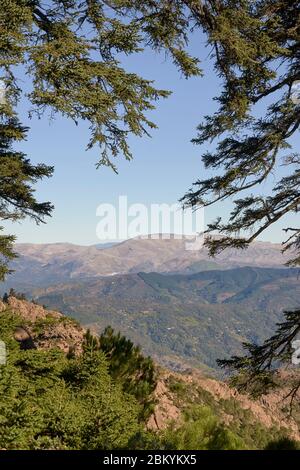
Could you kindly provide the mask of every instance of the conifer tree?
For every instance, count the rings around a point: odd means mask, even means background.
[[[10,312],[9,308],[0,314],[0,337],[7,347],[6,365],[0,365],[0,449],[15,450],[58,449],[56,450],[105,449],[128,448],[129,444],[142,429],[138,417],[141,407],[133,396],[123,391],[122,385],[117,379],[113,380],[109,373],[109,363],[97,345],[97,339],[89,335],[84,345],[84,352],[79,356],[69,358],[60,350],[53,348],[46,350],[38,349],[22,350],[14,337],[14,330],[21,324],[32,327],[32,323],[26,324],[24,319]]]
[[[300,401],[300,378],[297,370],[299,361],[300,310],[284,312],[284,320],[277,324],[275,334],[267,339],[260,345],[253,343],[244,343],[245,356],[234,356],[228,359],[217,360],[219,366],[232,372],[231,381],[234,386],[240,391],[249,393],[255,397],[265,394],[278,387],[288,389],[285,398],[288,402],[291,411]]]
[[[104,352],[109,362],[109,372],[113,378],[118,380],[122,384],[124,391],[133,395],[143,407],[139,417],[144,420],[152,413],[154,404],[153,395],[157,382],[157,375],[153,360],[149,357],[145,357],[142,353],[140,347],[135,345],[127,338],[120,333],[116,333],[109,325],[104,331],[99,338],[99,344],[100,350]]]
[[[17,221],[28,216],[38,223],[43,222],[45,216],[50,216],[53,207],[50,202],[39,203],[34,195],[34,184],[42,178],[51,176],[53,169],[43,164],[33,165],[27,157],[21,152],[13,150],[13,143],[25,140],[27,129],[21,126],[17,119],[14,115],[10,116],[0,105],[0,219],[4,221]],[[13,250],[14,237],[10,235],[0,235],[0,281],[9,271],[8,262],[15,257]]]

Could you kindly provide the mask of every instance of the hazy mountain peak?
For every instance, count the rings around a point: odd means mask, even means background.
[[[197,250],[186,250],[187,237],[179,239],[170,234],[170,238],[151,238],[143,236],[112,245],[104,249],[99,249],[96,245],[90,246],[81,246],[68,243],[40,244],[16,244],[16,250],[20,256],[13,264],[16,273],[8,279],[11,284],[25,281],[25,285],[37,282],[41,285],[46,285],[50,282],[59,282],[63,280],[114,275],[118,273],[123,273],[144,271],[149,272],[153,271],[168,273],[191,273],[211,269],[227,269],[242,266],[275,267],[282,267],[288,259],[287,254],[281,254],[281,245],[268,242],[253,242],[247,250],[227,249],[214,258],[209,257],[206,247],[201,247]],[[28,272],[32,274],[28,280]]]

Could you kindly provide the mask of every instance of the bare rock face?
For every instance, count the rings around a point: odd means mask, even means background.
[[[38,348],[43,349],[47,349],[56,348],[60,349],[67,354],[71,352],[78,356],[82,351],[82,345],[84,337],[85,330],[70,319],[64,318],[61,322],[54,324],[50,324],[44,327],[40,333],[34,333],[34,341]]]
[[[25,341],[31,338],[31,336],[30,334],[25,328],[21,327],[17,327],[15,330],[14,335],[14,339],[15,337],[16,341],[21,342]]]
[[[78,356],[82,351],[82,347],[85,331],[78,323],[58,312],[52,310],[48,310],[43,307],[32,302],[15,298],[10,296],[8,299],[8,304],[3,304],[4,308],[3,310],[0,302],[0,312],[8,308],[13,313],[19,316],[24,321],[24,325],[20,325],[15,331],[14,338],[19,342],[22,349],[33,349],[31,348],[45,349],[58,348],[67,354],[71,352]]]
[[[8,304],[11,310],[23,318],[27,321],[34,322],[37,320],[48,318],[60,318],[64,316],[61,313],[49,310],[47,310],[43,307],[34,303],[24,300],[20,300],[14,297],[10,296],[8,299]]]
[[[181,412],[180,410],[174,403],[173,397],[166,385],[165,380],[159,380],[156,387],[154,394],[157,402],[154,412],[151,416],[147,424],[147,428],[151,430],[159,430],[166,429],[171,422],[180,422]]]
[[[188,386],[186,393],[192,393],[193,388],[201,389],[209,393],[216,402],[222,400],[234,399],[239,406],[245,410],[249,410],[257,421],[267,428],[274,426],[285,428],[293,439],[300,441],[300,432],[297,423],[291,416],[287,416],[282,410],[284,402],[284,398],[287,394],[287,390],[281,390],[272,392],[256,400],[251,399],[248,395],[241,394],[223,382],[203,376],[199,371],[193,370],[192,373],[186,374],[175,373],[165,370],[162,371],[154,393],[156,400],[156,404],[154,412],[148,421],[147,428],[155,431],[166,429],[172,421],[177,426],[182,423],[182,409],[168,385],[168,379],[172,377],[186,384]],[[226,425],[230,422],[233,416],[225,412],[221,418]]]

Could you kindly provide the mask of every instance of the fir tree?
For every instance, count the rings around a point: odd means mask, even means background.
[[[129,339],[116,332],[109,326],[104,331],[99,338],[99,344],[100,350],[104,352],[109,362],[109,372],[111,376],[122,384],[124,391],[133,395],[143,407],[139,418],[144,420],[150,415],[153,410],[154,402],[153,397],[153,393],[157,383],[157,375],[154,364],[152,359],[143,355],[139,346],[135,346]]]
[[[103,449],[128,448],[128,444],[142,428],[137,418],[141,407],[133,396],[124,392],[121,384],[109,375],[109,363],[103,352],[96,348],[90,336],[84,347],[83,354],[78,357],[69,358],[61,351],[53,348],[48,350],[22,350],[14,338],[14,330],[22,323],[26,327],[26,322],[15,314],[11,314],[8,310],[0,313],[0,337],[6,344],[8,353],[6,365],[0,365],[0,445],[2,449],[12,450],[29,449],[74,449]]]
[[[17,221],[26,217],[30,217],[38,224],[44,221],[44,217],[49,216],[53,208],[50,202],[39,203],[34,195],[34,184],[38,181],[45,177],[50,177],[54,169],[43,164],[33,165],[22,152],[14,151],[13,146],[14,142],[25,140],[27,129],[21,126],[15,116],[9,117],[9,109],[0,106],[0,219],[4,220]],[[4,276],[9,273],[8,262],[16,256],[13,249],[14,236],[8,235],[0,235],[0,280],[3,280]]]

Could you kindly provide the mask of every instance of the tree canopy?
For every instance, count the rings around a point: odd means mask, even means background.
[[[99,164],[115,166],[111,158],[121,153],[130,160],[131,155],[127,141],[128,134],[142,135],[155,126],[146,116],[147,110],[153,109],[153,102],[159,98],[168,96],[168,91],[156,89],[151,81],[144,79],[138,75],[125,71],[120,62],[120,53],[128,55],[141,52],[148,45],[158,50],[162,48],[169,51],[174,61],[186,77],[200,73],[197,60],[189,56],[185,49],[187,29],[188,24],[183,12],[173,6],[171,2],[142,2],[118,0],[114,1],[87,0],[83,1],[61,0],[44,1],[12,0],[2,0],[0,21],[2,25],[1,44],[2,57],[0,64],[4,71],[3,79],[8,89],[14,91],[14,97],[21,93],[17,79],[16,65],[23,65],[22,71],[32,79],[32,89],[27,95],[32,105],[31,114],[36,113],[40,116],[48,109],[53,113],[60,113],[77,123],[81,120],[89,121],[91,136],[88,147],[100,144],[102,151]]]
[[[0,437],[1,449],[52,449],[56,450],[75,449],[105,449],[128,448],[130,442],[142,429],[138,419],[141,408],[132,394],[125,392],[118,380],[113,380],[109,373],[109,363],[103,352],[94,348],[90,337],[85,338],[82,355],[74,357],[68,357],[60,350],[53,348],[46,350],[32,348],[25,350],[21,348],[15,339],[14,331],[25,321],[8,310],[0,314],[0,333],[7,346],[8,355],[6,364],[0,367],[0,424]]]

